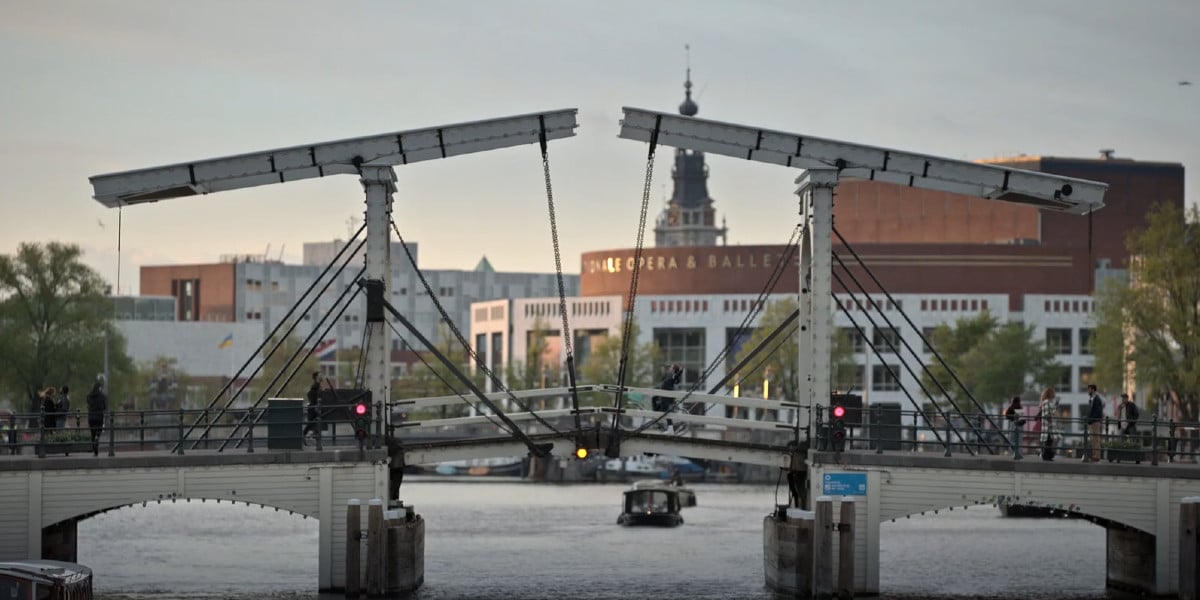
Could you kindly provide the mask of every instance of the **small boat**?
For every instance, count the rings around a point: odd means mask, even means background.
[[[74,563],[50,560],[25,560],[27,561],[0,562],[0,598],[8,600],[93,600],[92,573],[88,567]]]
[[[623,513],[617,518],[617,524],[627,526],[648,526],[671,527],[683,524],[683,519],[680,513],[680,501],[678,492],[670,487],[653,487],[641,489],[631,489],[624,492]]]
[[[680,508],[693,507],[697,505],[695,492],[691,489],[683,486],[681,482],[676,479],[667,481],[659,480],[641,480],[637,481],[632,484],[632,489],[666,489],[675,491],[679,497]]]

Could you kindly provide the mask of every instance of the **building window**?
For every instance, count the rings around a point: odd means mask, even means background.
[[[1085,355],[1093,355],[1093,336],[1094,330],[1087,328],[1082,328],[1079,330],[1080,342],[1080,354]]]
[[[1063,369],[1058,381],[1054,384],[1054,390],[1057,392],[1072,392],[1072,374],[1073,368],[1067,367]]]
[[[872,391],[896,391],[900,390],[899,380],[895,377],[899,372],[899,365],[873,365],[872,370]]]
[[[933,335],[936,328],[934,327],[922,327],[922,337],[924,338],[922,344],[922,351],[925,353],[932,353],[934,348],[930,345],[933,339]]]
[[[1047,348],[1053,351],[1057,354],[1064,355],[1072,354],[1073,350],[1072,339],[1072,330],[1060,328],[1046,328],[1046,342]]]
[[[705,328],[661,328],[654,330],[653,339],[661,350],[664,363],[680,364],[684,370],[682,382],[695,382],[706,366],[705,359]]]
[[[873,344],[874,348],[880,352],[889,352],[898,351],[900,347],[900,339],[899,334],[895,328],[887,327],[883,327],[874,329]]]
[[[842,327],[841,330],[843,336],[849,341],[852,353],[862,353],[865,349],[865,339],[861,333],[856,328],[850,327]]]
[[[1079,369],[1079,383],[1078,390],[1082,391],[1086,390],[1088,385],[1095,383],[1094,378],[1094,367],[1085,367],[1081,366]]]

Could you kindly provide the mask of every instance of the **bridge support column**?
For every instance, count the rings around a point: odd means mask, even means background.
[[[796,193],[801,196],[800,212],[805,230],[800,242],[799,361],[800,409],[796,412],[802,428],[812,426],[812,406],[828,407],[830,402],[832,309],[832,226],[833,190],[839,180],[835,169],[808,169],[795,181],[800,185]],[[810,429],[803,429],[802,440],[806,440],[814,434]]]
[[[1200,600],[1200,497],[1189,497],[1183,499],[1180,505],[1179,541],[1178,562],[1178,591],[1180,600]]]
[[[389,395],[391,343],[390,331],[384,320],[384,309],[382,302],[391,288],[390,230],[392,207],[392,195],[395,191],[396,174],[389,166],[360,166],[360,177],[366,197],[365,221],[367,228],[367,237],[365,247],[365,279],[381,281],[382,286],[381,295],[374,299],[368,290],[366,329],[367,344],[364,373],[366,387],[372,394],[372,402],[376,409],[374,416],[376,420],[374,431],[378,434],[386,432],[390,421]]]
[[[778,597],[801,599],[807,600],[812,597],[813,538],[814,526],[814,512],[794,508],[778,507],[776,514],[764,517],[764,571],[766,586],[774,591]]]
[[[69,562],[77,562],[77,519],[68,519],[42,529],[42,545],[41,558]]]
[[[1107,547],[1106,552],[1107,562],[1106,587],[1137,593],[1156,593],[1156,568],[1155,536],[1136,529],[1109,527],[1107,531]]]

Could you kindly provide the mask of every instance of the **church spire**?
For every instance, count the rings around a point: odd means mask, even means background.
[[[685,91],[685,100],[679,107],[680,114],[687,116],[695,116],[698,112],[698,105],[691,99],[691,93],[692,83],[690,77],[690,45],[685,44],[686,62],[686,76],[684,85]]]

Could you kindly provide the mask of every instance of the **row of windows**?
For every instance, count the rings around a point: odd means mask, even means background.
[[[939,311],[943,312],[960,311],[967,311],[976,312],[989,309],[989,303],[987,299],[921,299],[920,306],[921,311]]]
[[[746,299],[738,300],[736,299],[732,300],[724,300],[723,312],[735,312],[744,313],[752,310],[756,303],[755,301]],[[762,310],[764,306],[763,301],[757,301],[758,310]]]
[[[665,301],[651,301],[650,306],[651,313],[663,312],[667,313],[686,312],[708,312],[708,300],[667,300]]]
[[[1075,354],[1073,336],[1074,330],[1070,328],[1046,328],[1045,340],[1047,347],[1060,355],[1068,355]],[[900,333],[893,327],[880,327],[873,330],[872,344],[879,352],[891,352],[892,348],[901,349]],[[853,353],[861,353],[866,351],[865,338],[853,327],[841,327],[841,331],[850,341]],[[1079,328],[1080,355],[1093,355],[1093,330],[1089,328]],[[932,351],[928,343],[932,336],[935,328],[926,326],[922,331],[923,340],[922,352],[928,353]]]
[[[886,300],[881,300],[873,298],[846,298],[838,297],[836,300],[838,308],[845,311],[858,310],[858,311],[873,310],[879,312],[886,310],[902,310],[902,301]]]
[[[245,286],[247,290],[256,291],[261,291],[264,285],[264,281],[255,279],[245,279]],[[270,281],[270,287],[272,291],[278,291],[280,287],[278,281]]]
[[[1094,383],[1094,368],[1089,366],[1082,366],[1075,368],[1065,368],[1058,382],[1053,386],[1055,391],[1061,393],[1083,392],[1087,390],[1087,386]],[[888,364],[886,365],[872,365],[872,372],[871,391],[899,391],[901,388],[896,376],[901,374],[901,364]],[[840,389],[863,389],[866,383],[863,379],[865,370],[863,365],[855,365],[847,379],[835,382]]]
[[[573,302],[571,305],[571,315],[576,316],[607,315],[611,313],[611,306],[610,302],[593,301],[588,302]]]
[[[1094,311],[1094,301],[1090,300],[1045,300],[1044,305],[1044,312],[1049,313],[1053,312],[1058,313],[1064,312],[1071,313],[1089,313]]]
[[[1054,350],[1056,354],[1063,355],[1075,354],[1072,328],[1047,328],[1045,338],[1048,349]],[[1080,346],[1079,355],[1093,355],[1093,330],[1088,328],[1079,328],[1079,340]]]
[[[545,302],[540,303],[528,303],[524,305],[524,317],[559,316],[559,306],[557,303]]]

